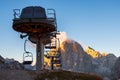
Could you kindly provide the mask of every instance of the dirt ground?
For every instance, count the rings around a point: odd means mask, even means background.
[[[52,79],[50,78],[58,78],[62,80],[74,80],[74,78],[77,78],[77,79],[78,80],[78,79],[79,77],[80,79],[79,80],[103,80],[102,77],[99,76],[94,74],[79,73],[74,72],[59,70],[50,71],[48,70],[42,70],[38,72],[34,71],[22,70],[0,70],[0,80],[36,80],[34,79],[39,80],[46,80],[46,77],[48,80],[48,78]]]
[[[35,71],[31,71],[19,70],[0,70],[0,80],[34,80],[35,75],[36,75]]]

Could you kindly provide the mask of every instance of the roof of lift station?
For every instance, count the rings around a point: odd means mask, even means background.
[[[18,32],[27,33],[35,33],[44,34],[49,33],[55,31],[56,31],[55,19],[53,18],[49,18],[47,17],[45,9],[39,6],[31,6],[23,8],[19,17],[18,18],[14,18],[13,21],[13,29]],[[14,11],[14,15],[16,14]]]

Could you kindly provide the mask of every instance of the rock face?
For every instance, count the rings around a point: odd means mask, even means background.
[[[5,59],[3,57],[4,61],[1,65],[0,63],[0,69],[6,69],[19,70],[24,69],[23,65],[17,61],[13,59],[7,59],[9,58]]]
[[[95,50],[92,48],[88,46],[88,47],[85,48],[85,52],[91,56],[91,57],[96,58],[100,57],[101,56],[100,52]]]
[[[114,67],[115,62],[117,58],[117,57],[112,54],[108,54],[107,56],[102,56],[95,59],[93,59],[93,65],[94,71],[92,72],[94,72],[101,75],[105,77],[110,77],[112,70],[111,72],[113,65]],[[95,63],[95,64],[94,65],[94,63]]]
[[[105,52],[101,54],[99,51],[97,51],[90,47],[88,47],[84,50],[88,53],[86,54],[89,54],[92,58],[93,72],[101,75],[105,77],[108,77],[109,78],[111,74],[112,70],[111,72],[113,66],[114,66],[115,63],[117,58],[115,55],[111,54],[109,54],[105,53]]]
[[[113,67],[111,76],[111,80],[120,80],[120,56],[116,61],[114,67]]]
[[[111,54],[102,54],[99,52],[94,50],[92,51],[95,51],[95,55],[93,52],[92,55],[87,53],[88,52],[85,52],[80,44],[74,41],[68,39],[62,43],[60,47],[61,55],[62,69],[67,70],[74,71],[92,73],[98,74],[104,77],[109,78],[111,76],[112,68],[114,65],[117,58],[115,55]],[[93,55],[95,56],[92,56]]]
[[[90,56],[85,53],[87,52],[84,52],[83,47],[82,49],[81,45],[74,41],[70,40],[67,40],[63,42],[60,47],[61,47],[61,56],[62,54],[61,58],[62,64],[62,69],[67,70],[73,71],[86,72],[91,72],[92,70],[92,61]]]
[[[4,64],[5,60],[0,54],[0,64]]]

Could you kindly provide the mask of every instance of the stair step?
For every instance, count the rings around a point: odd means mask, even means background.
[[[45,46],[46,49],[55,49],[57,47],[55,46]]]

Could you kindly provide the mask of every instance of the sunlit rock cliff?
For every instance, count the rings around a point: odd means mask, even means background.
[[[104,77],[105,77],[109,78],[111,74],[111,70],[114,65],[117,58],[115,55],[111,54],[105,54],[107,53],[102,54],[98,52],[97,52],[95,56],[89,54],[83,50],[82,46],[78,43],[72,40],[67,39],[67,40],[62,43],[60,47],[61,47],[62,63],[62,69],[74,71],[83,72],[88,72],[98,74]]]
[[[61,55],[62,59],[62,69],[74,71],[85,72],[91,72],[92,70],[92,61],[90,56],[86,54],[81,45],[78,43],[72,40],[67,39],[67,40],[62,43],[60,47],[61,49],[61,53],[62,57]]]
[[[85,52],[91,56],[91,57],[95,58],[107,56],[107,54],[108,53],[104,52],[102,54],[98,51],[97,51],[92,48],[88,46],[88,47],[85,48]]]
[[[85,48],[85,52],[88,54],[92,57],[92,60],[93,72],[101,75],[106,77],[110,77],[110,76],[112,72],[113,71],[111,71],[116,61],[117,57],[113,54],[109,53],[110,54],[103,52],[105,53],[99,53],[101,52],[97,51],[90,47],[86,47],[88,48]]]

